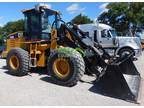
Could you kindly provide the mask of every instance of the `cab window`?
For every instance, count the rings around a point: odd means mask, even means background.
[[[107,30],[102,30],[101,33],[101,37],[104,38],[110,38],[111,36],[109,31]]]
[[[102,38],[106,38],[107,36],[107,30],[102,30],[101,32],[101,36]]]
[[[97,30],[94,30],[94,41],[97,42],[98,42],[97,37]]]

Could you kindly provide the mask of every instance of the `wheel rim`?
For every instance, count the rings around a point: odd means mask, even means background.
[[[129,55],[131,53],[129,51],[125,51],[120,55],[122,56]]]
[[[69,63],[66,59],[62,58],[59,58],[55,60],[53,66],[54,73],[60,78],[62,79],[67,77],[69,75],[70,71],[70,67]]]
[[[20,64],[19,61],[18,57],[14,55],[10,57],[9,64],[12,69],[17,70],[18,69]]]

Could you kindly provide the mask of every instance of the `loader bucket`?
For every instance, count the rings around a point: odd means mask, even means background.
[[[104,94],[108,93],[106,94],[112,95],[114,94],[116,98],[119,98],[124,100],[129,101],[136,103],[138,103],[138,99],[140,87],[141,79],[140,75],[135,66],[130,56],[129,56],[122,58],[117,61],[112,65],[108,66],[108,68],[105,75],[101,78],[99,82],[97,82],[98,86],[100,85],[103,86],[103,90]]]

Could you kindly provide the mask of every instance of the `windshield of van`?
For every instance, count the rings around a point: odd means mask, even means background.
[[[117,34],[116,30],[109,30],[113,37],[116,37],[117,35]]]

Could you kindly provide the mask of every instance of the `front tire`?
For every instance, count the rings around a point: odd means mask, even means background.
[[[29,57],[28,52],[20,48],[13,48],[15,49],[11,49],[8,54],[7,57],[6,61],[7,63],[8,71],[9,69],[8,73],[12,75],[18,76],[22,76],[26,75],[29,71]]]
[[[49,58],[48,63],[48,67],[49,73],[53,81],[57,84],[65,86],[72,86],[76,85],[79,80],[80,80],[83,75],[85,71],[85,64],[83,58],[80,54],[80,53],[75,50],[75,49],[67,47],[63,47],[61,48],[60,48],[52,53]]]
[[[129,48],[124,48],[120,50],[118,54],[119,54],[120,57],[122,57],[126,55],[128,55],[134,52],[133,51],[133,50]]]

